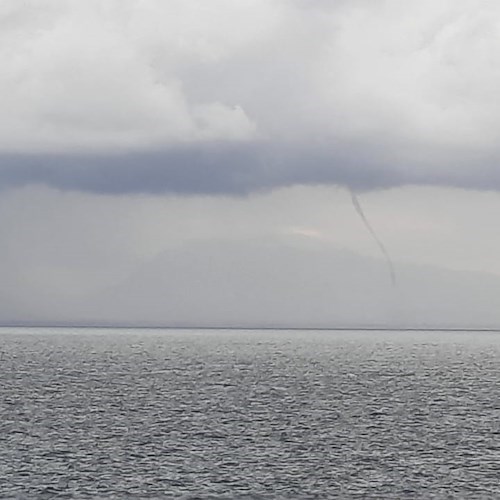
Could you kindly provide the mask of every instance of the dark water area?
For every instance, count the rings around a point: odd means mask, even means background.
[[[81,329],[4,329],[0,333],[0,498],[169,498],[202,499],[369,498],[378,499],[427,498],[500,498],[500,333],[423,332],[208,331]]]

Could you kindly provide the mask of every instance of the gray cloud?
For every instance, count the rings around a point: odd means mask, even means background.
[[[490,156],[465,155],[447,158],[388,158],[384,151],[359,147],[315,148],[299,148],[287,145],[252,143],[234,144],[217,144],[115,154],[12,154],[0,156],[0,187],[5,189],[33,184],[41,184],[63,190],[85,191],[107,194],[142,193],[159,194],[172,194],[245,195],[253,192],[301,184],[306,185],[329,184],[343,185],[360,191],[409,185],[442,185],[478,189],[500,189],[500,172],[498,159]]]
[[[122,154],[79,155],[71,154],[5,155],[0,158],[0,183],[4,188],[35,183],[45,184],[56,188],[120,194],[137,192],[152,193],[204,194],[242,194],[296,184],[315,184],[326,183],[347,184],[361,188],[372,188],[404,181],[394,172],[372,161],[359,164],[359,155],[354,158],[341,151],[332,154],[327,151],[303,151],[286,148],[279,149],[274,145],[250,144],[237,145],[231,144],[200,147],[184,147],[161,151],[133,152]]]
[[[500,7],[490,2],[427,0],[402,7],[399,1],[310,2],[198,0],[164,2],[127,0],[102,2],[34,0],[26,2],[5,2],[0,10],[1,34],[0,63],[6,76],[0,80],[0,184],[2,188],[40,183],[63,189],[109,193],[134,193],[241,194],[297,184],[337,184],[359,189],[375,189],[410,184],[445,185],[481,189],[500,189],[498,134],[500,127],[500,106],[495,98],[500,81],[500,50],[495,36]]]

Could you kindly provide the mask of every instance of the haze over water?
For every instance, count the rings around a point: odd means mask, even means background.
[[[0,498],[249,498],[498,498],[500,494],[500,334],[481,332],[383,332],[79,329],[19,329],[0,330]]]

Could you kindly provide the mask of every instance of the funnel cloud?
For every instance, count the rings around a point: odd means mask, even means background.
[[[379,237],[367,218],[356,194],[352,189],[350,192],[353,206],[360,218],[366,228],[379,248],[387,264],[390,276],[392,286],[396,286],[396,275],[394,266],[390,255],[385,246],[383,242]]]

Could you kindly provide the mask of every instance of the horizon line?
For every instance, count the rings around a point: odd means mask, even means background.
[[[500,326],[437,326],[428,325],[416,326],[360,325],[314,326],[261,325],[263,326],[251,325],[175,325],[147,324],[113,324],[107,323],[101,324],[97,323],[93,324],[89,323],[21,323],[13,322],[11,323],[0,323],[0,329],[13,328],[26,328],[30,329],[43,328],[49,328],[62,329],[66,328],[83,329],[108,329],[181,330],[221,330],[254,331],[265,330],[269,331],[273,330],[280,331],[298,331],[302,330],[311,331],[382,331],[423,332],[427,331],[446,332],[500,332]]]

